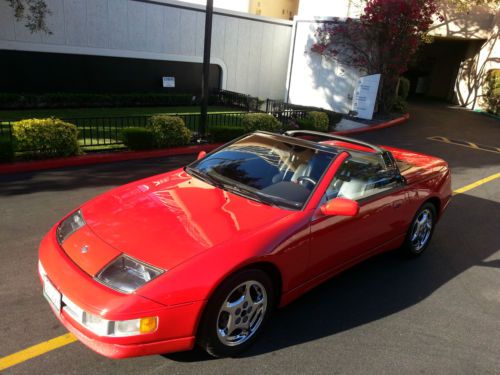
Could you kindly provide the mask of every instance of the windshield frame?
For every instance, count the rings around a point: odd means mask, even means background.
[[[241,184],[236,181],[235,182],[236,189],[226,189],[219,184],[215,184],[207,179],[202,179],[195,174],[188,171],[191,169],[198,171],[196,167],[202,160],[251,135],[259,135],[275,139],[277,141],[304,147],[332,154],[333,156],[321,175],[308,197],[304,202],[301,207],[295,206],[295,208],[289,207],[285,207],[282,205],[275,205],[281,209],[296,211],[302,211],[308,206],[309,202],[315,194],[321,182],[333,163],[342,151],[338,148],[333,146],[319,143],[304,139],[292,137],[280,134],[263,131],[257,131],[245,134],[217,148],[206,154],[204,158],[196,160],[187,165],[183,169],[186,173],[193,177],[201,180],[215,187],[243,197],[247,199],[253,199],[244,194],[240,194],[235,190],[242,189]],[[252,194],[258,194],[249,186],[248,192]],[[271,202],[260,202],[269,205],[274,205]],[[278,197],[276,197],[282,199],[284,198]]]

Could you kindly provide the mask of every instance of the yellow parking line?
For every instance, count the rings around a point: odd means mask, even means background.
[[[453,191],[453,195],[455,195],[463,193],[473,189],[477,187],[493,180],[497,178],[500,178],[500,173],[497,173],[492,175],[472,183],[461,188],[457,189]]]
[[[487,146],[478,144],[473,142],[462,140],[457,140],[451,139],[441,136],[434,136],[430,137],[427,137],[427,139],[431,140],[459,146],[477,150],[490,152],[495,153],[500,153],[500,148],[492,146]]]
[[[30,359],[41,355],[45,353],[71,343],[77,340],[75,336],[70,333],[68,333],[49,340],[35,345],[28,348],[20,351],[16,353],[0,358],[0,371]]]

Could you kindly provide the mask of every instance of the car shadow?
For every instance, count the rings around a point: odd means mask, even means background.
[[[186,165],[195,160],[196,155],[180,155],[167,157],[100,164],[94,165],[28,172],[0,175],[0,197],[30,194],[47,191],[59,191],[63,192],[76,189],[95,187],[110,187],[119,186],[143,178],[166,172]]]
[[[498,251],[498,241],[497,214],[500,210],[500,203],[494,201],[462,194],[455,197],[436,229],[430,246],[422,256],[414,259],[408,259],[395,252],[390,252],[370,259],[341,274],[316,288],[285,308],[276,311],[270,320],[261,336],[252,347],[240,356],[250,357],[334,335],[397,313],[419,303],[452,279],[474,266],[500,267],[500,259],[487,259]],[[193,362],[210,360],[210,356],[197,349],[189,352],[164,355],[168,359],[181,362]]]

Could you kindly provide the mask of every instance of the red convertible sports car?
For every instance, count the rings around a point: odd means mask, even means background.
[[[378,253],[398,248],[409,256],[420,255],[428,245],[435,226],[449,203],[451,195],[450,174],[446,161],[406,150],[377,146],[352,139],[308,131],[289,131],[282,135],[258,131],[239,138],[208,154],[200,153],[198,160],[183,168],[128,184],[101,195],[81,206],[55,225],[41,242],[38,268],[45,295],[58,319],[82,342],[98,353],[115,358],[188,350],[197,344],[214,356],[232,356],[247,348],[256,338],[275,307],[286,305],[310,289],[351,266]]]

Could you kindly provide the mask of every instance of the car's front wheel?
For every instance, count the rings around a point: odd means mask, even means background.
[[[274,294],[271,280],[265,272],[255,269],[247,269],[231,276],[221,284],[209,301],[201,321],[197,339],[199,345],[211,355],[217,357],[223,357],[237,355],[249,347],[256,338],[268,318],[273,306]]]

